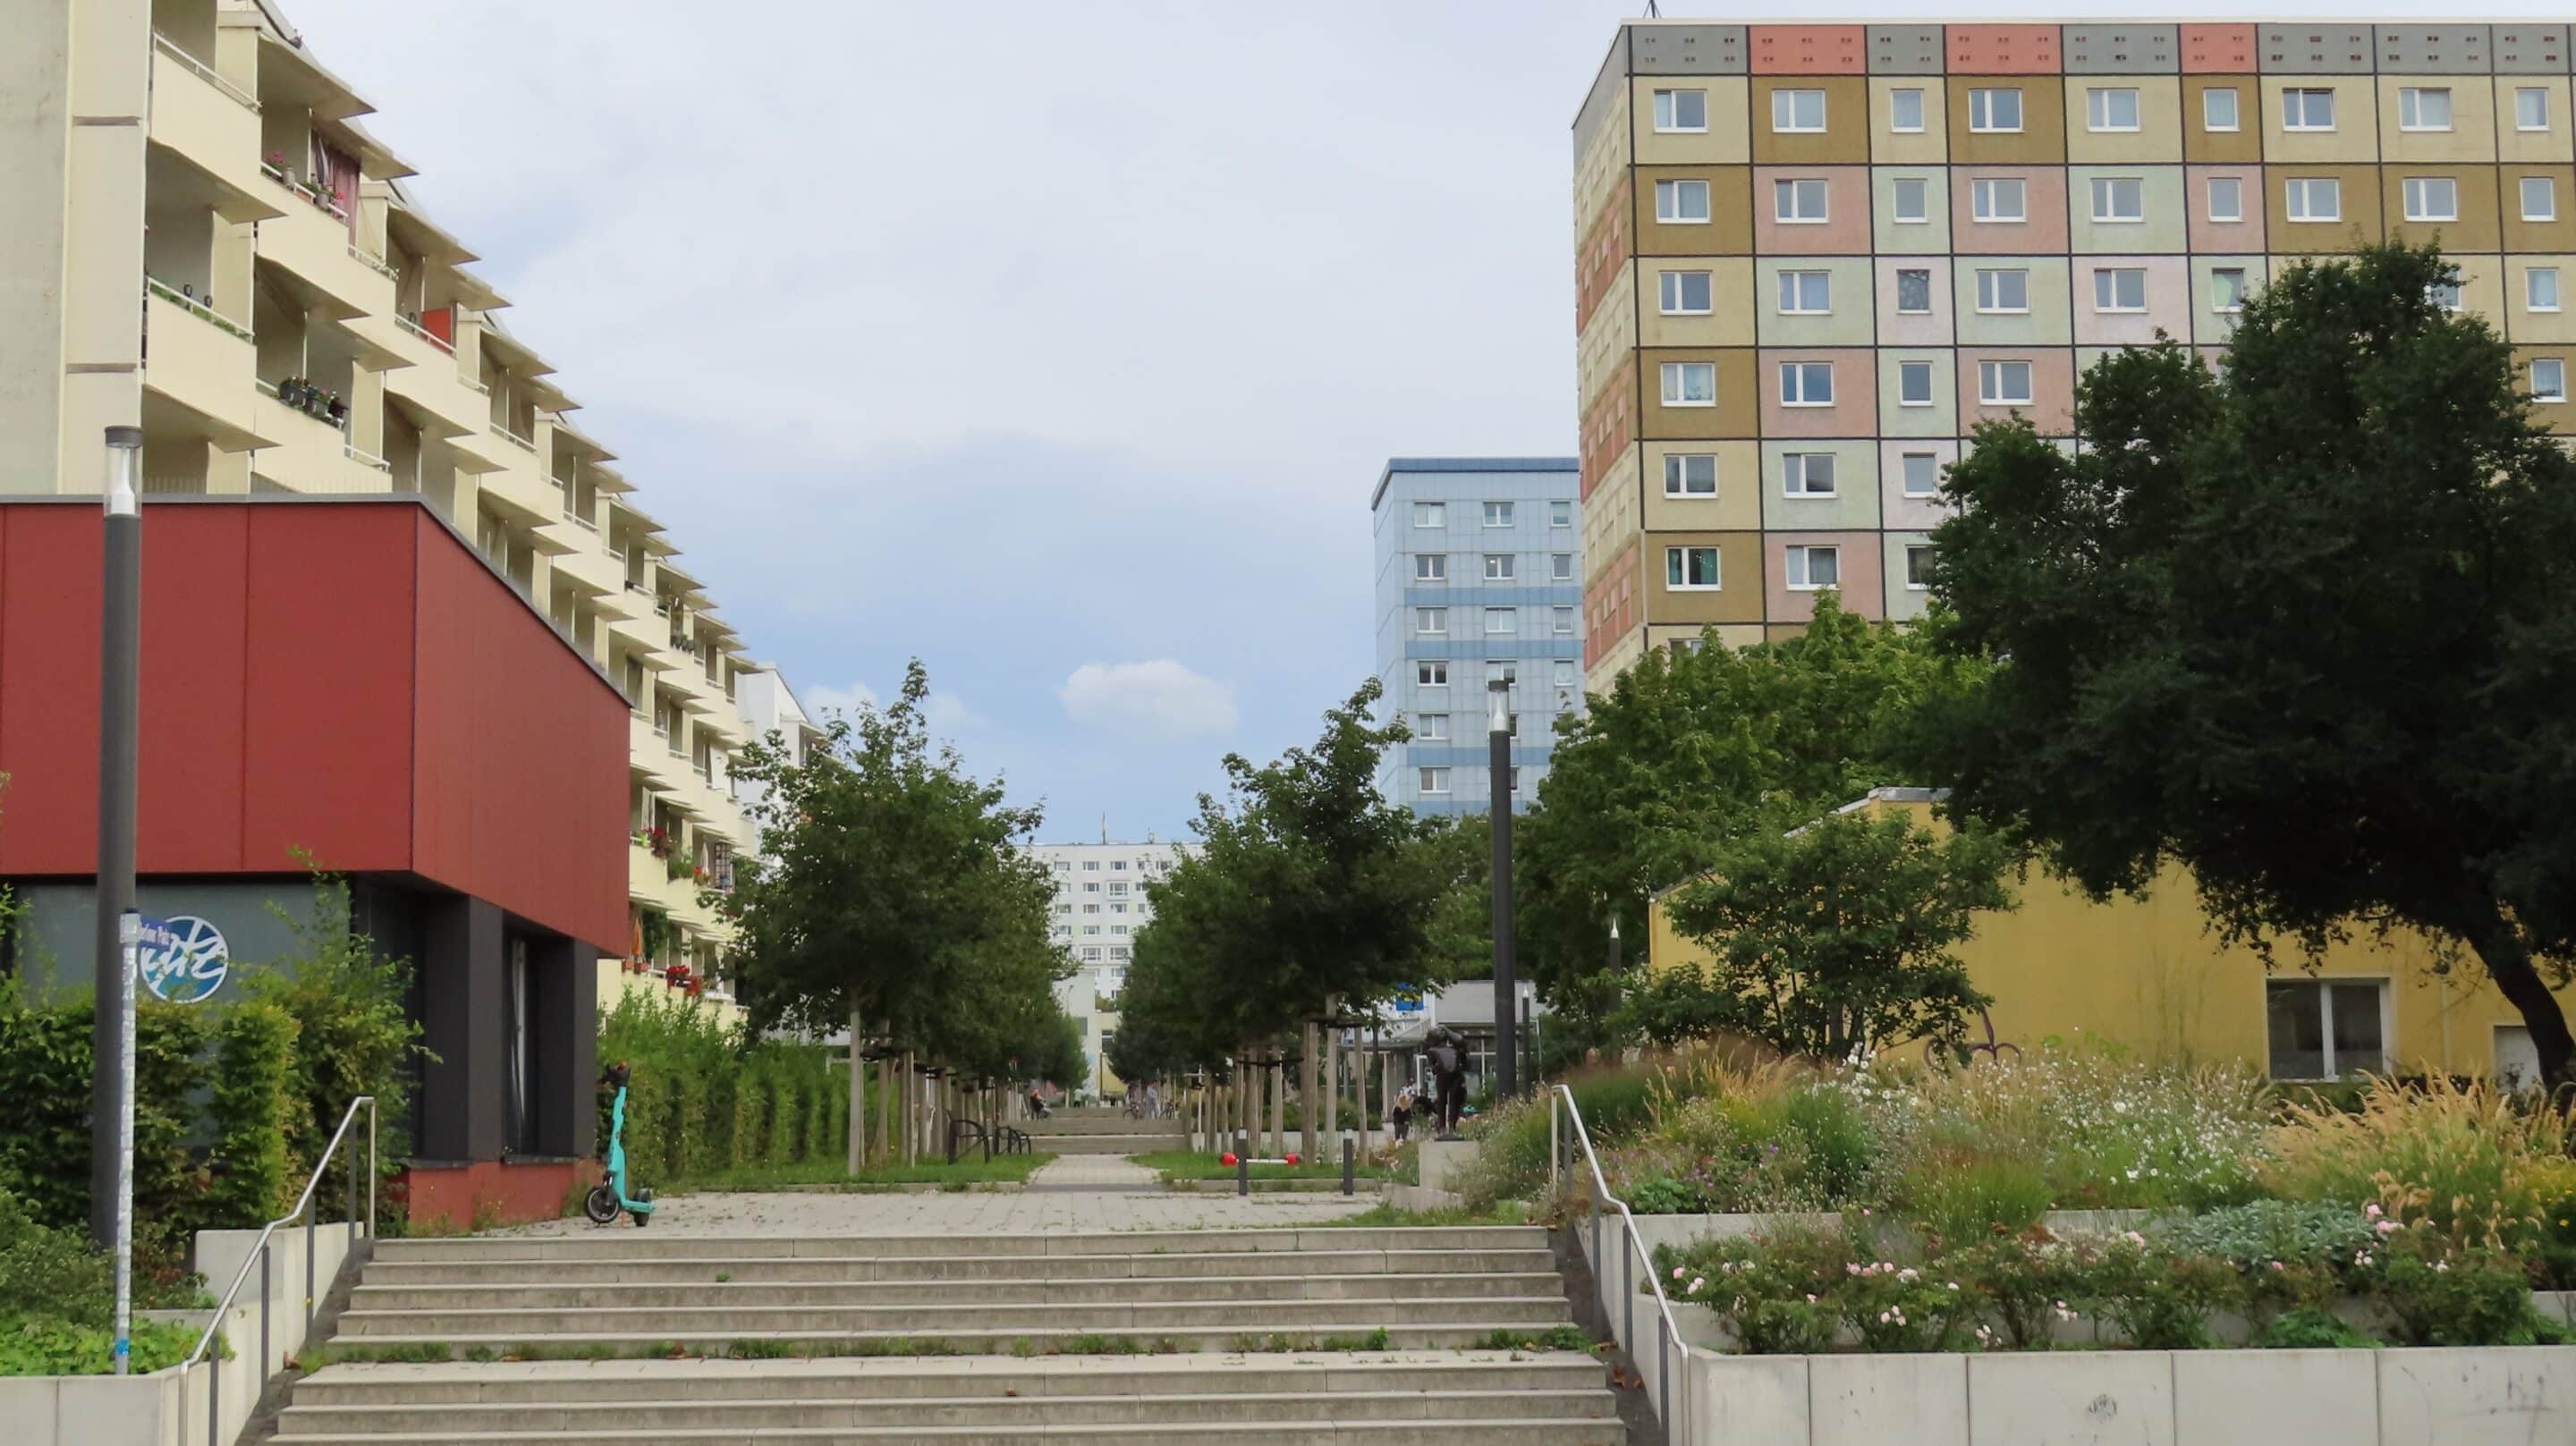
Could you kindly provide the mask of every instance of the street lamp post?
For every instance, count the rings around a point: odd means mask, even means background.
[[[1507,1101],[1517,1098],[1518,1009],[1512,891],[1511,711],[1508,681],[1499,677],[1489,682],[1489,757],[1492,848],[1492,883],[1496,1025],[1496,1100]]]
[[[118,1062],[130,984],[119,921],[136,905],[135,858],[140,605],[140,476],[143,435],[139,426],[106,427],[107,474],[105,480],[98,856],[95,917],[93,1072],[89,1225],[93,1246],[111,1251],[117,1244],[121,1122],[130,1106]]]

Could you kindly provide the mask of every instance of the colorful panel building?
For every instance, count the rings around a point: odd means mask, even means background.
[[[1736,646],[1797,632],[1828,588],[1853,612],[1901,620],[1921,612],[1925,533],[1941,519],[1940,477],[1980,420],[2025,415],[2047,433],[2069,430],[2075,378],[2105,351],[2166,335],[2215,349],[2246,294],[2298,257],[2378,240],[2439,241],[2460,263],[2454,306],[2479,313],[2517,345],[2544,416],[2565,431],[2566,361],[2576,342],[2560,293],[2576,264],[2576,147],[2571,147],[2570,34],[2566,24],[2175,23],[1751,25],[1647,19],[1623,25],[1574,125],[1586,678],[1596,690],[1648,648],[1698,640],[1707,628]]]

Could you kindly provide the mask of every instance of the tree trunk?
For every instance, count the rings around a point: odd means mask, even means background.
[[[877,1151],[891,1160],[895,1147],[892,1056],[880,1056],[877,1065]]]
[[[1275,1062],[1268,1067],[1271,1077],[1270,1100],[1270,1134],[1272,1145],[1265,1153],[1265,1158],[1281,1158],[1288,1152],[1288,1135],[1285,1106],[1288,1092],[1288,1079],[1284,1059]]]
[[[2536,1051],[2543,1087],[2551,1092],[2576,1081],[2576,1035],[2572,1035],[2563,1010],[2534,965],[2528,944],[2501,908],[2485,900],[2466,934],[2502,995],[2519,1010]]]
[[[850,1022],[849,1061],[849,1125],[847,1139],[847,1170],[854,1175],[862,1168],[866,1149],[866,1128],[863,1080],[864,1062],[861,1058],[862,1028],[859,1014],[854,1009]]]
[[[1301,1158],[1312,1161],[1317,1154],[1320,1101],[1320,1030],[1316,1023],[1309,1021],[1303,1027],[1301,1058],[1299,1064],[1299,1091],[1300,1113],[1298,1134]]]
[[[1339,1131],[1341,1096],[1341,1063],[1338,1045],[1339,1031],[1327,1027],[1323,1032],[1323,1104],[1322,1137],[1328,1148],[1334,1147]]]

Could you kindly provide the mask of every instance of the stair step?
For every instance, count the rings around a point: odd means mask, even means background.
[[[1264,1319],[1290,1303],[1301,1321],[1338,1330],[1443,1321],[1570,1320],[1570,1306],[1561,1294],[1488,1297],[1331,1299],[1272,1302],[1234,1300],[840,1306],[609,1306],[578,1308],[471,1306],[433,1310],[350,1309],[341,1316],[341,1332],[358,1340],[389,1334],[432,1338],[452,1334],[530,1336],[665,1329],[673,1333],[798,1331],[940,1335],[952,1330],[1030,1330],[1072,1334],[1097,1329],[1265,1329]]]
[[[494,1308],[569,1309],[624,1307],[739,1307],[1110,1303],[1402,1299],[1548,1295],[1561,1289],[1555,1273],[1392,1274],[1379,1273],[1059,1278],[1048,1276],[938,1281],[850,1281],[631,1283],[563,1283],[548,1279],[522,1284],[399,1285],[363,1283],[352,1292],[349,1308],[360,1312]]]
[[[1049,1280],[1256,1277],[1319,1273],[1349,1275],[1377,1272],[1396,1275],[1554,1272],[1554,1259],[1546,1249],[1393,1250],[1362,1249],[1076,1256],[986,1255],[946,1256],[733,1258],[714,1255],[521,1261],[377,1260],[366,1267],[363,1280],[368,1287],[542,1283],[551,1285],[716,1283],[717,1274],[728,1275],[733,1283],[923,1282],[1042,1278]]]
[[[457,1353],[483,1347],[505,1355],[525,1347],[563,1355],[596,1348],[608,1357],[644,1355],[674,1344],[689,1354],[722,1354],[742,1341],[854,1355],[897,1355],[927,1344],[942,1348],[937,1354],[993,1354],[1022,1349],[1073,1353],[1094,1343],[1123,1343],[1139,1350],[1183,1352],[1261,1351],[1265,1342],[1281,1342],[1281,1350],[1311,1350],[1333,1340],[1352,1341],[1375,1333],[1381,1325],[1310,1321],[1301,1311],[1286,1319],[1260,1319],[1248,1325],[1173,1327],[1138,1326],[1054,1328],[949,1326],[940,1330],[730,1329],[532,1332],[524,1328],[481,1331],[445,1329],[430,1333],[343,1333],[334,1343],[364,1349],[446,1347]],[[1490,1338],[1536,1339],[1567,1324],[1563,1300],[1556,1300],[1556,1313],[1538,1317],[1453,1319],[1384,1325],[1384,1349],[1458,1349],[1475,1347]]]
[[[1548,1248],[1548,1234],[1537,1226],[1399,1227],[1270,1228],[1234,1230],[1061,1233],[1002,1236],[880,1235],[861,1237],[720,1236],[605,1229],[577,1235],[382,1240],[374,1259],[386,1263],[701,1258],[745,1259],[1146,1255],[1160,1253],[1296,1252],[1369,1249],[1431,1251]]]
[[[1460,1446],[1461,1424],[1447,1421],[1342,1419],[1329,1421],[1280,1422],[1064,1424],[847,1426],[763,1429],[760,1439],[809,1443],[941,1442],[951,1446],[1025,1446],[1030,1440],[1117,1443],[1147,1441],[1162,1446]],[[523,1442],[535,1446],[635,1446],[632,1431],[604,1429],[576,1431],[513,1431],[496,1434],[418,1433],[297,1435],[302,1446],[492,1446]],[[1471,1423],[1475,1446],[1621,1446],[1625,1429],[1615,1418],[1594,1419],[1480,1420]],[[651,1439],[661,1442],[739,1443],[746,1438],[741,1428],[657,1429]]]
[[[828,1427],[1093,1425],[1384,1420],[1587,1419],[1615,1415],[1614,1397],[1597,1385],[1591,1389],[1340,1393],[1244,1392],[1239,1393],[926,1396],[864,1400],[797,1398],[409,1404],[387,1405],[290,1405],[279,1417],[282,1436],[451,1432],[474,1437],[540,1431],[593,1432],[621,1428],[636,1432],[696,1429],[772,1430]]]

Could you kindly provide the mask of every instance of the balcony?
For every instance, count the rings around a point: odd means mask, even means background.
[[[253,389],[255,353],[251,329],[163,282],[147,281],[144,302],[145,388],[194,417],[197,429],[220,448],[237,451],[268,443],[253,415],[258,393]]]
[[[394,307],[395,286],[387,268],[363,256],[356,246],[347,220],[331,200],[293,182],[279,168],[261,167],[276,194],[284,198],[285,215],[262,223],[257,232],[257,255],[295,275],[338,306],[340,319],[390,313]]]
[[[251,221],[282,214],[258,177],[261,136],[260,108],[256,100],[198,58],[156,32],[153,40],[149,140],[213,178],[228,195],[220,208],[234,221]]]

